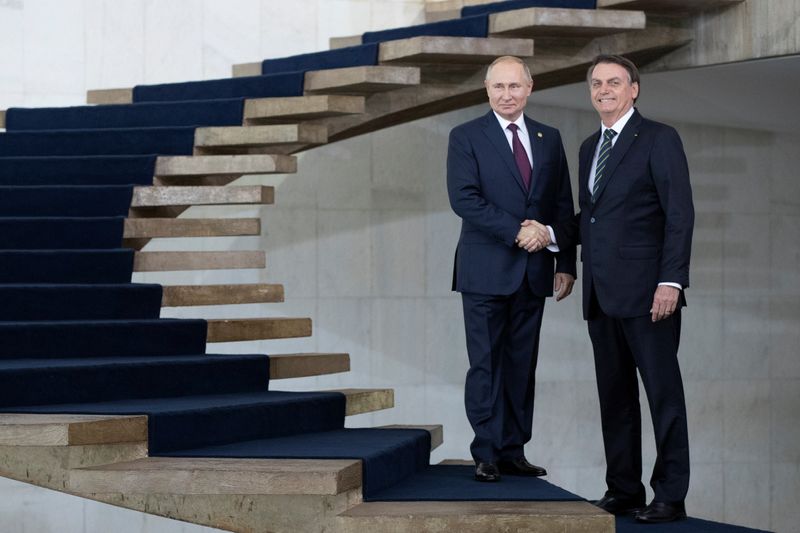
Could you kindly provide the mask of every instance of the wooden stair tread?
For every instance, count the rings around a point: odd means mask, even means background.
[[[280,154],[237,154],[235,155],[205,155],[183,156],[159,156],[156,161],[155,176],[159,178],[201,176],[218,176],[254,174],[295,173],[297,169],[296,158],[292,156]],[[229,132],[206,131],[202,133],[212,139],[220,135],[225,139],[230,138]],[[218,128],[198,128],[202,130],[218,130]],[[258,134],[263,133],[256,131],[249,133]]]
[[[694,13],[731,6],[742,2],[745,0],[597,0],[597,9],[618,9],[622,10],[629,9],[638,10],[655,13],[662,15],[668,15],[685,16]]]
[[[207,342],[231,342],[251,340],[280,339],[287,338],[307,337],[312,335],[312,323],[310,318],[282,318],[250,318],[228,319],[208,319],[208,325]]]
[[[391,429],[420,429],[428,431],[431,436],[431,450],[438,448],[443,442],[443,426],[439,424],[427,425],[400,425],[397,424],[393,425],[380,426],[380,428]]]
[[[229,305],[251,303],[271,303],[284,301],[284,287],[280,284],[219,284],[215,285],[168,285],[163,287],[162,307],[206,306],[211,305]]]
[[[206,270],[229,269],[244,269],[248,268],[259,269],[265,268],[266,264],[265,253],[261,251],[180,251],[145,252],[137,251],[134,256],[134,272],[160,271]]]
[[[529,39],[453,37],[420,36],[412,38],[385,42],[380,44],[379,55],[379,62],[384,63],[409,63],[413,64],[430,63],[450,65],[455,64],[472,64],[485,65],[490,63],[497,57],[505,55],[511,55],[519,57],[529,57],[533,55],[533,41]]]
[[[112,104],[125,104],[132,103],[133,97],[133,88],[113,88],[111,89],[100,89],[88,90],[86,100],[87,104],[103,105]]]
[[[5,122],[6,114],[6,110],[0,110],[0,129],[5,129]]]
[[[170,207],[200,205],[230,205],[239,204],[250,205],[274,203],[274,186],[248,186],[157,186],[135,187],[132,196],[131,207],[135,209],[139,208]]]
[[[338,494],[361,486],[361,461],[348,459],[245,459],[223,458],[177,458],[150,457],[133,461],[72,470],[69,479],[69,490],[83,493],[116,493],[139,494],[145,493],[178,494]]]
[[[330,392],[338,392],[344,394],[347,402],[346,409],[346,416],[351,416],[390,408],[394,407],[394,393],[393,389],[366,389],[349,388],[345,389],[330,390]]]
[[[208,127],[198,128],[195,132],[195,150],[202,153],[217,152],[222,153],[226,152],[248,150],[252,152],[279,148],[288,146],[292,148],[298,145],[315,145],[327,143],[327,129],[324,125],[306,124],[274,124],[269,125],[218,127]]]
[[[270,380],[324,375],[350,371],[350,359],[348,353],[292,353],[288,354],[269,354],[270,370]]]
[[[127,239],[146,238],[207,237],[224,236],[248,236],[261,235],[261,222],[259,218],[194,219],[182,218],[126,218],[124,222],[124,230],[123,237]]]
[[[562,39],[572,37],[595,37],[627,31],[645,29],[646,17],[642,11],[547,8],[539,8],[535,7],[496,13],[489,16],[489,36],[557,37]]]
[[[312,93],[317,92],[361,95],[387,91],[420,84],[420,68],[412,67],[388,66],[379,65],[377,66],[362,66],[306,72],[305,77],[305,93]]]
[[[385,531],[414,533],[432,531],[457,531],[467,533],[482,533],[488,531],[548,531],[614,533],[615,529],[614,517],[585,501],[555,502],[531,501],[461,501],[457,502],[437,501],[422,501],[418,502],[366,502],[355,506],[339,515],[342,533],[356,533],[362,531]]]
[[[365,100],[364,96],[339,95],[308,95],[297,97],[249,99],[245,101],[244,112],[245,124],[250,125],[313,120],[335,116],[363,113],[365,109]]]
[[[9,446],[68,446],[123,443],[128,442],[141,442],[147,440],[147,416],[80,415],[76,414],[0,414],[0,445]]]

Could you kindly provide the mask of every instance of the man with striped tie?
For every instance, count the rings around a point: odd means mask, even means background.
[[[640,88],[639,72],[631,61],[619,56],[597,56],[588,72],[591,101],[601,119],[600,129],[583,142],[579,154],[579,182],[581,259],[583,263],[583,309],[593,346],[607,468],[607,493],[596,505],[614,514],[634,512],[639,522],[662,522],[686,518],[684,503],[689,481],[689,455],[685,400],[677,355],[680,331],[681,308],[685,305],[684,290],[689,286],[689,266],[694,214],[687,161],[678,133],[672,127],[643,118],[634,107]],[[650,483],[654,492],[654,500],[645,508],[645,489],[642,482],[641,426],[637,369],[645,387],[655,432],[657,456]],[[557,237],[560,245],[569,245],[568,237]]]

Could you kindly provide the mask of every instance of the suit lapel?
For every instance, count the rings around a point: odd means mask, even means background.
[[[533,191],[543,187],[541,170],[543,167],[545,150],[543,145],[544,141],[544,137],[538,124],[530,119],[526,116],[525,120],[530,142],[530,147],[533,164],[533,170],[531,178],[531,185],[529,195],[536,196]]]
[[[505,163],[520,188],[525,192],[525,187],[513,156],[513,153],[506,137],[493,111],[490,111],[484,118],[484,125],[483,129],[484,133],[489,139]]]
[[[641,115],[634,109],[634,113],[620,133],[618,139],[612,149],[605,167],[601,181],[595,194],[595,203],[599,200],[608,184],[613,178],[614,171],[633,143],[637,135],[641,121]]]

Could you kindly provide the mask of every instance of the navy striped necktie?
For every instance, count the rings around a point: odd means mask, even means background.
[[[599,184],[603,176],[603,172],[610,154],[612,146],[612,140],[618,133],[611,129],[606,129],[604,133],[604,138],[598,155],[592,192],[592,202],[594,202],[599,186]]]

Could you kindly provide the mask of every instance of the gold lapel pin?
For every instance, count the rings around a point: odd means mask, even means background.
[[[537,137],[542,138],[543,136],[542,132],[537,132]]]

